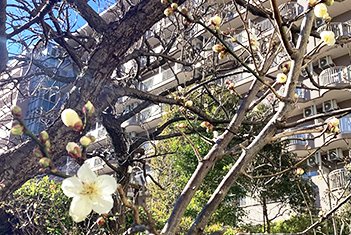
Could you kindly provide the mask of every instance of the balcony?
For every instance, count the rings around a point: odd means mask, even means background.
[[[342,66],[338,66],[336,67],[332,67],[324,70],[320,73],[319,78],[319,84],[325,86],[338,84],[349,83],[351,82],[351,66],[346,67]]]
[[[293,151],[298,155],[304,155],[306,151],[306,147],[308,146],[312,148],[316,147],[313,140],[307,140],[313,138],[313,135],[311,134],[299,134],[297,135],[293,135],[287,138],[288,141],[289,139],[289,143],[287,146],[289,150],[289,151]]]
[[[335,191],[339,190],[344,189],[350,179],[350,175],[347,170],[346,170],[343,168],[341,169],[334,170],[329,173],[329,183],[330,189],[331,191]]]
[[[351,115],[349,115],[345,117],[339,119],[339,123],[340,133],[342,134],[351,133]]]
[[[294,19],[297,15],[301,14],[304,10],[304,7],[296,2],[289,2],[284,4],[283,4],[279,6],[280,13],[282,17],[288,20],[290,20]]]
[[[179,64],[175,64],[177,65],[172,66],[172,70],[171,68],[163,69],[161,69],[161,71],[150,78],[145,80],[140,84],[139,85],[139,89],[143,91],[152,91],[158,88],[163,87],[161,88],[166,89],[169,87],[165,87],[165,85],[173,81],[175,81],[175,75],[177,75],[180,82],[183,82],[183,76],[179,75],[183,72],[189,71],[189,68]],[[191,67],[190,70],[192,69]]]
[[[335,35],[335,39],[341,39],[345,38],[348,39],[351,35],[351,24],[347,23],[339,22],[330,22],[329,25],[322,25],[322,26],[318,28],[317,32],[319,32],[319,33],[326,30],[333,31]]]

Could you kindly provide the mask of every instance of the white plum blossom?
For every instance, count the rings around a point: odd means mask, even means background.
[[[320,33],[321,39],[329,46],[331,46],[335,44],[335,36],[334,32],[330,31],[324,31]]]
[[[65,179],[62,183],[62,189],[64,194],[69,197],[73,197],[73,199],[70,206],[69,213],[72,218],[75,222],[80,222],[84,220],[91,212],[93,209],[96,213],[103,214],[108,213],[112,209],[113,205],[113,200],[111,195],[116,191],[117,185],[116,180],[112,176],[104,175],[98,176],[89,168],[88,164],[84,163],[80,168],[77,173],[77,177],[72,177]]]
[[[252,33],[250,33],[250,43],[252,50],[256,51],[260,45],[260,43],[259,43],[256,35]]]
[[[327,6],[323,3],[319,3],[321,4],[317,4],[314,8],[314,13],[316,17],[321,18],[326,14],[327,14]]]

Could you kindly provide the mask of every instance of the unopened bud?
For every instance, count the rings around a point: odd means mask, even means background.
[[[61,118],[64,124],[69,127],[77,131],[81,131],[83,129],[83,125],[82,121],[79,117],[78,115],[74,110],[70,109],[66,109],[62,112],[61,117]]]
[[[187,124],[185,123],[178,123],[177,122],[176,127],[183,128],[187,128]]]
[[[92,141],[89,137],[85,136],[84,136],[80,138],[80,143],[83,147],[87,147],[91,145],[90,144],[92,143]]]
[[[192,107],[193,103],[193,101],[189,100],[185,102],[184,106],[187,107]]]
[[[43,156],[43,154],[41,150],[37,148],[36,147],[33,151],[33,154],[38,158],[42,158]]]
[[[82,110],[84,114],[88,114],[89,117],[91,117],[95,111],[95,109],[91,102],[89,101],[84,105]]]
[[[167,0],[161,0],[161,3],[165,5],[169,3],[168,2]]]
[[[210,24],[214,26],[219,26],[221,24],[222,20],[221,16],[218,14],[215,15],[215,16],[210,19]]]
[[[47,132],[46,131],[42,131],[39,135],[39,138],[42,143],[45,143],[48,139],[49,141],[49,136]]]
[[[327,0],[326,2],[327,6],[329,6],[333,5],[334,1],[335,0]]]
[[[218,54],[218,58],[221,60],[222,59],[224,59],[227,54],[228,53],[224,50],[222,51]]]
[[[167,16],[169,16],[173,14],[174,12],[175,11],[171,8],[167,8],[164,10],[164,14]]]
[[[178,4],[176,3],[172,3],[171,6],[172,9],[177,10],[178,6]]]
[[[47,149],[49,149],[51,145],[49,140],[47,140],[44,144]]]
[[[211,125],[209,122],[205,121],[201,123],[200,126],[204,128],[206,128]]]
[[[15,107],[14,105],[11,109],[13,115],[18,117],[21,116],[22,112],[22,111],[20,107],[16,105]]]
[[[296,174],[299,175],[303,175],[304,174],[304,170],[301,168],[297,168],[296,170]]]
[[[94,136],[88,136],[91,140],[92,143],[96,141],[96,137]]]
[[[66,150],[67,150],[70,157],[75,158],[80,158],[81,156],[81,149],[77,144],[73,142],[69,142],[66,146]]]
[[[24,127],[19,123],[15,121],[12,128],[11,129],[11,134],[16,135],[22,135],[24,131]]]
[[[106,222],[104,218],[103,217],[99,217],[96,222],[99,226],[104,226]]]
[[[186,15],[190,12],[189,11],[186,7],[182,7],[181,12],[185,15]]]
[[[225,47],[219,44],[217,44],[213,46],[212,49],[212,50],[216,52],[220,52],[226,49],[225,48]]]
[[[43,157],[45,158],[41,158],[39,162],[43,167],[49,167],[51,164],[51,160],[49,158]]]

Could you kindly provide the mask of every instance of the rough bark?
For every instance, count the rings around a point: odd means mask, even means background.
[[[102,37],[100,44],[96,50],[90,56],[89,63],[83,69],[68,97],[65,106],[66,108],[70,107],[79,110],[89,100],[96,106],[96,113],[100,113],[118,98],[118,93],[114,92],[114,97],[108,94],[108,86],[111,75],[119,60],[133,44],[142,37],[149,28],[163,17],[164,6],[157,0],[148,1],[144,0],[128,11],[124,18],[116,24],[112,24]],[[39,168],[38,161],[31,152],[35,145],[31,140],[5,153],[0,156],[0,164],[2,167],[0,170],[0,176],[4,185],[0,192],[0,200],[6,199],[8,195],[21,186],[24,182],[33,177],[37,174]],[[58,162],[60,158],[66,154],[65,147],[68,141],[77,141],[78,134],[63,125],[61,121],[57,120],[48,130],[51,142],[54,150],[52,154],[54,162]],[[123,97],[123,92],[119,95]]]
[[[2,72],[6,69],[6,65],[8,61],[8,53],[6,45],[7,40],[6,29],[6,10],[7,0],[1,0],[0,3],[0,58],[1,56],[0,65],[0,72]]]

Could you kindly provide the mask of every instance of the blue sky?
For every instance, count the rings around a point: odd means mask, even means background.
[[[89,1],[88,3],[95,11],[99,12],[99,13],[103,11],[112,3],[109,0],[105,1]],[[74,28],[72,29],[76,30],[86,24],[85,20],[72,10],[71,9],[70,15],[71,13],[72,22],[75,22]],[[18,45],[10,43],[10,41],[8,41],[8,46],[9,56],[12,56],[21,52],[22,48]],[[19,14],[16,9],[11,7],[7,7],[7,11],[9,11],[15,14]],[[13,0],[8,0],[7,3],[8,5],[13,4],[17,4],[17,1]],[[24,32],[23,31],[22,36],[30,36],[30,32]],[[51,21],[47,21],[47,23],[51,24]],[[12,29],[11,28],[8,32],[8,33],[12,31]],[[13,38],[18,39],[18,36]],[[33,38],[34,42],[37,39]]]

